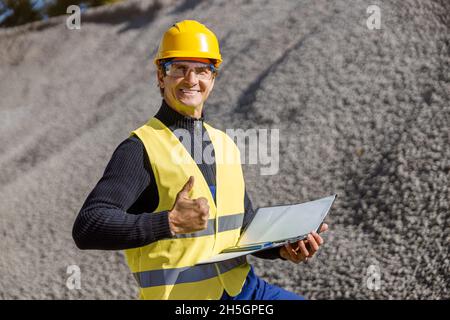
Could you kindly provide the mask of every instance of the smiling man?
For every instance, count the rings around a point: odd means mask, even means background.
[[[208,97],[214,85],[216,69],[210,59],[179,57],[166,62],[159,62],[160,66],[158,70],[158,79],[159,87],[163,89],[163,96],[168,105],[183,115],[197,119],[201,117],[202,108],[204,103]]]
[[[245,188],[239,151],[234,142],[223,132],[213,128],[204,121],[203,112],[204,104],[212,90],[222,61],[216,36],[205,26],[195,21],[186,20],[177,23],[167,30],[162,39],[154,62],[157,67],[158,84],[163,99],[159,112],[144,125],[134,131],[115,151],[102,177],[86,200],[74,224],[73,237],[77,245],[81,249],[125,250],[128,265],[140,288],[140,297],[144,299],[212,299],[237,300],[302,299],[302,297],[270,284],[257,277],[244,256],[209,265],[196,265],[200,261],[206,259],[228,247],[235,245],[242,231],[252,220],[255,214]],[[307,240],[283,247],[259,252],[253,255],[266,259],[283,259],[298,263],[311,258],[323,243],[323,239],[316,233],[311,233]],[[184,129],[190,139],[183,139],[174,134]],[[174,161],[180,157],[186,161]],[[218,161],[226,158],[234,161]],[[201,141],[191,145],[190,141]],[[322,232],[328,228],[324,224]]]

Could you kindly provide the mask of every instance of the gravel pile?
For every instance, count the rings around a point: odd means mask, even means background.
[[[365,1],[280,1],[129,1],[122,4],[90,10],[81,18],[81,30],[69,30],[61,17],[16,28],[0,30],[0,232],[0,299],[134,299],[138,292],[121,252],[79,251],[70,236],[73,222],[85,199],[100,177],[113,151],[121,141],[157,111],[160,101],[152,60],[162,34],[174,22],[185,19],[197,19],[212,29],[219,37],[224,62],[205,111],[211,124],[222,129],[278,129],[280,133],[280,153],[279,170],[276,175],[260,175],[264,164],[244,165],[246,182],[254,207],[306,201],[337,193],[338,198],[327,220],[331,230],[324,235],[326,244],[310,263],[298,265],[250,258],[258,274],[267,280],[312,299],[449,299],[450,275],[449,251],[450,235],[449,193],[450,155],[449,140],[450,106],[450,4],[447,0]],[[381,29],[369,30],[366,24],[368,5],[377,4],[381,11]],[[81,290],[70,290],[66,285],[70,265],[79,265],[81,272]],[[374,281],[379,270],[380,284]]]

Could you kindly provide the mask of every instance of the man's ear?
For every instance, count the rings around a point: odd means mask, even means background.
[[[163,71],[159,68],[158,67],[157,73],[157,77],[158,85],[160,88],[164,88],[164,82],[163,77],[164,79]]]

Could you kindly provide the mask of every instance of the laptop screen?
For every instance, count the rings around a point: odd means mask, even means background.
[[[248,246],[256,243],[273,242],[280,242],[289,239],[294,239],[303,237],[312,231],[316,231],[323,221],[336,197],[336,195],[331,196],[308,202],[299,204],[268,207],[259,208],[256,212],[255,216],[248,227],[243,233],[238,243],[238,246]]]

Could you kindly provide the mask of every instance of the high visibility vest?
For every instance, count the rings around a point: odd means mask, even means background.
[[[140,299],[219,299],[225,290],[232,297],[240,293],[250,268],[245,256],[217,263],[204,265],[195,265],[200,261],[208,258],[237,243],[240,233],[244,216],[244,196],[245,188],[239,150],[233,141],[224,133],[204,123],[214,148],[216,167],[216,204],[209,187],[197,164],[173,132],[157,119],[153,117],[144,125],[133,132],[143,143],[150,160],[159,195],[159,204],[154,214],[172,209],[177,195],[190,177],[195,176],[194,186],[189,194],[192,199],[203,197],[207,198],[210,209],[207,229],[199,232],[177,235],[173,238],[163,239],[142,247],[124,250],[129,267],[140,287]],[[205,152],[212,152],[212,149],[205,148]]]

